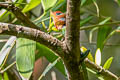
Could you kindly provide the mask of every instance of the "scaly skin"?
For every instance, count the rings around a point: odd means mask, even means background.
[[[64,27],[62,26],[65,26],[66,22],[66,15],[60,11],[51,12],[53,11],[50,12],[50,13],[53,19],[54,24],[57,29],[60,30]]]

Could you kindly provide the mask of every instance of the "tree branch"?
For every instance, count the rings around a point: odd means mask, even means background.
[[[34,23],[30,21],[28,17],[24,14],[22,13],[20,9],[12,5],[11,6],[7,4],[0,4],[0,6],[5,7],[3,8],[11,10],[16,17],[25,25],[30,27],[32,28],[28,28],[23,26],[8,24],[4,23],[0,23],[0,34],[4,34],[13,35],[19,37],[27,38],[38,42],[48,47],[52,50],[63,59],[64,62],[68,71],[69,79],[70,80],[84,80],[82,73],[84,72],[80,72],[79,64],[78,64],[80,60],[80,43],[79,39],[80,31],[79,32],[80,28],[80,1],[82,0],[68,0],[67,3],[67,14],[66,23],[67,23],[65,39],[65,44],[62,42],[58,40],[50,35],[39,30],[35,30],[38,29],[39,29]],[[107,70],[105,70],[99,66],[94,64],[94,63],[86,59],[85,62],[87,67],[97,72],[105,79],[112,80],[110,79],[114,80],[118,79],[118,77]],[[85,28],[81,28],[81,30],[85,29],[89,29],[94,27],[97,25],[93,25],[92,27]],[[103,25],[98,25],[101,26]],[[32,29],[33,28],[34,28],[36,29]],[[68,54],[63,54],[66,53]]]
[[[34,29],[32,29],[30,28],[17,25],[8,24],[4,23],[0,23],[0,34],[4,34],[13,35],[18,37],[22,37],[30,39],[35,41],[40,42],[40,43],[45,45],[51,49],[57,53],[55,54],[57,54],[63,58],[65,57],[66,58],[63,53],[62,51],[65,51],[61,49],[65,48],[63,47],[63,43],[55,38],[54,38],[48,34],[44,33],[44,32]],[[87,67],[91,69],[97,73],[98,72],[101,77],[102,75],[104,79],[111,80],[111,79],[113,80],[117,80],[118,78],[117,76],[107,70],[106,70],[90,61],[87,59],[85,59],[85,63]],[[75,70],[76,66],[75,65],[73,70]],[[72,73],[75,74],[77,73]]]
[[[79,62],[80,56],[80,45],[79,41],[80,29],[80,0],[67,0],[67,9],[66,24],[66,30],[65,41],[69,51],[70,51],[70,54],[72,54],[74,59],[75,61],[76,59],[78,63]]]
[[[0,7],[4,8],[12,12],[17,18],[19,20],[26,26],[29,26],[30,28],[39,29],[41,29],[31,21],[30,20],[27,16],[28,15],[26,15],[22,13],[20,8],[16,7],[12,4],[11,5],[9,4],[0,4]]]
[[[82,69],[84,67],[82,65],[82,68],[80,68],[81,66],[82,61],[79,65],[80,59],[80,38],[79,40],[80,36],[80,6],[81,0],[67,0],[67,8],[66,23],[66,31],[65,38],[65,42],[67,49],[68,53],[67,51],[66,53],[65,57],[66,56],[63,60],[67,70],[68,70],[68,80],[83,80],[87,79],[87,74],[83,74],[86,72]]]
[[[86,30],[91,29],[97,27],[104,27],[104,25],[111,25],[116,24],[120,24],[120,21],[114,21],[114,22],[102,24],[98,24],[87,26],[81,27],[80,30]],[[115,26],[108,26],[111,27],[117,27]]]
[[[103,80],[118,80],[119,78],[114,74],[109,71],[104,69],[100,66],[99,66],[96,64],[87,59],[85,59],[85,63],[87,67],[94,71],[99,75],[97,76],[101,76],[105,79]]]
[[[42,32],[42,31],[30,28],[18,25],[14,25],[5,23],[0,23],[0,34],[15,35],[13,36],[21,37],[33,40],[38,42],[48,47],[54,51],[55,52],[57,52],[55,53],[61,57],[63,57],[63,50],[61,49],[65,49],[63,47],[63,43],[57,39],[46,33]]]

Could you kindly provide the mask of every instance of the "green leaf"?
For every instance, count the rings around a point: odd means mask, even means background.
[[[118,25],[117,30],[120,30],[120,26],[119,27]]]
[[[111,18],[112,17],[109,17],[99,23],[99,25],[102,25],[109,21]]]
[[[0,80],[2,80],[2,74],[0,74]]]
[[[92,42],[93,33],[94,31],[98,30],[98,34],[98,38],[99,38],[99,36],[101,40],[101,37],[103,38],[102,35],[103,34],[102,31],[103,30],[99,31],[98,29],[100,28],[98,27],[93,28],[90,32],[89,39],[90,42]],[[99,25],[103,25],[104,24],[112,18],[109,17],[99,23]],[[103,42],[104,41],[100,40],[98,39],[98,44],[97,42],[97,44],[102,46],[100,47],[102,51],[103,46]],[[108,27],[109,28],[108,31],[109,33],[109,29],[112,29]],[[106,27],[107,27],[107,26],[106,25]],[[106,31],[107,31],[107,30],[106,29]],[[101,42],[101,43],[100,44],[100,42]],[[98,46],[98,48],[99,48],[99,47]]]
[[[9,80],[9,78],[7,72],[4,72],[4,80]]]
[[[41,0],[31,0],[25,7],[22,11],[23,13],[24,11],[24,13],[29,11],[37,6],[41,3]]]
[[[101,80],[105,80],[102,76],[98,76],[98,79]]]
[[[17,69],[21,75],[22,79],[24,80],[25,79],[29,79],[32,73],[34,67],[35,55],[36,46],[36,42],[34,42],[34,41],[23,38],[18,38],[16,46],[17,47],[16,50],[16,63]]]
[[[99,8],[97,3],[96,0],[92,0],[94,5],[95,5],[96,9],[97,17],[99,17]]]
[[[84,6],[92,4],[94,2],[91,0],[81,0],[81,6]]]
[[[20,3],[24,2],[24,0],[16,0],[15,3]],[[19,4],[15,4],[15,6],[19,7],[21,5]]]
[[[57,28],[54,27],[54,23],[53,22],[49,24],[48,32],[51,32],[53,30],[54,31],[58,31]]]
[[[110,57],[105,63],[103,67],[105,69],[109,69],[113,60],[113,57]]]
[[[99,28],[97,38],[97,48],[100,48],[101,50],[102,51],[104,47],[104,42],[107,37],[109,34],[111,30],[111,27],[105,26],[101,28]]]
[[[98,30],[100,28],[96,27],[92,29],[91,28],[89,35],[89,42],[92,43],[92,40],[94,31]]]
[[[81,0],[81,6],[83,6],[87,0]]]
[[[94,17],[90,16],[86,18],[85,19],[80,21],[80,26],[82,26],[88,22]]]
[[[96,51],[95,56],[95,64],[100,65],[101,65],[101,52],[99,47]]]
[[[66,12],[66,2],[68,1],[64,0],[58,0],[56,4],[54,5],[56,6],[53,6],[52,10],[55,11],[57,10],[58,11]]]
[[[62,34],[65,35],[65,33],[66,27],[63,27],[62,30]]]
[[[57,58],[53,63],[49,63],[45,70],[44,71],[41,75],[39,79],[39,80],[43,79],[41,78],[47,74],[45,73],[48,73],[57,63],[60,59],[61,58]]]
[[[104,45],[103,44],[104,39],[102,42],[101,38],[101,36],[103,40],[102,34],[103,36],[103,32],[102,31],[104,30],[98,30],[98,29],[100,28],[98,27],[96,27],[94,28],[90,31],[89,38],[90,44],[92,42],[93,32],[97,30],[99,31],[98,32],[98,39],[97,37],[98,43],[96,44],[100,47],[97,48],[101,48],[101,51]],[[109,17],[99,23],[99,25],[103,25],[104,24],[112,18]],[[107,26],[105,26],[109,28],[108,29],[109,32],[109,29],[112,29],[110,28]],[[106,34],[107,32],[106,33],[107,30],[105,30]],[[102,29],[104,29],[103,27]],[[106,35],[105,33],[104,35]]]
[[[120,7],[120,0],[115,0],[118,4]]]
[[[52,63],[53,62],[59,57],[55,55],[55,53],[45,46],[41,44],[37,43],[37,46],[36,46],[38,53],[36,55],[36,60],[42,56],[44,56],[48,61]],[[66,75],[63,63],[62,61],[59,61],[55,66],[57,69],[65,75]]]
[[[56,4],[57,0],[41,0],[44,11],[46,12]]]
[[[8,10],[2,9],[2,11],[1,9],[2,13],[0,13],[0,22],[7,22],[9,20],[8,16],[12,13],[7,11]]]
[[[51,13],[47,12],[48,13],[44,12],[43,14],[36,19],[34,21],[35,24],[37,25],[44,21],[46,21],[50,19],[49,14]]]
[[[111,31],[104,41],[103,44],[105,44],[109,38],[113,36],[113,35],[117,32],[115,31],[119,29],[114,29],[116,30]]]
[[[10,38],[1,50],[0,53],[0,66],[2,64],[6,57],[10,52],[11,50],[14,46],[16,39],[17,38],[13,36],[11,37]]]
[[[58,32],[59,31],[56,27],[52,27],[52,30]]]
[[[97,40],[97,48],[100,48],[101,52],[103,50],[104,46],[104,40],[106,39],[110,32],[112,28],[108,26],[104,25],[102,24],[104,24],[110,20],[112,18],[109,17],[107,18],[98,24],[103,25],[103,27],[101,27],[98,29]]]

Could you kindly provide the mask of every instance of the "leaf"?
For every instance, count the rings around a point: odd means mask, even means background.
[[[102,76],[98,76],[98,79],[101,80],[105,80]]]
[[[56,31],[58,31],[57,28],[53,27],[54,25],[54,23],[52,21],[49,25],[48,32],[51,32],[51,30]],[[51,21],[51,18],[50,19]]]
[[[66,26],[65,25],[62,29],[62,34],[65,35]]]
[[[108,35],[109,35],[111,28],[112,27],[105,26],[101,28],[99,28],[97,38],[97,48],[100,48],[101,50],[102,51],[104,47],[104,42]]]
[[[13,36],[9,38],[9,39],[2,49],[1,48],[0,55],[0,65],[1,65],[6,57],[10,52],[14,45],[16,40],[16,37]]]
[[[8,21],[8,17],[11,13],[4,9],[3,8],[0,12],[0,22],[7,22]]]
[[[87,70],[92,73],[96,75],[97,73],[93,70],[87,67]]]
[[[102,25],[109,21],[111,18],[112,17],[109,17],[99,23],[99,25]]]
[[[16,48],[17,46],[16,51],[16,63],[17,69],[19,72],[23,80],[28,80],[30,77],[32,73],[34,67],[35,55],[36,46],[36,42],[34,42],[34,41],[23,38],[18,38],[17,41]]]
[[[96,51],[95,56],[95,64],[100,65],[101,65],[101,52],[99,47]]]
[[[116,29],[112,31],[111,31],[104,41],[103,44],[105,44],[109,38],[113,36],[116,32],[117,29]]]
[[[4,72],[4,80],[9,80],[9,78],[7,72]]]
[[[87,0],[81,0],[81,6],[83,6]]]
[[[103,67],[105,69],[109,69],[113,60],[113,57],[110,57],[105,63]]]
[[[99,8],[97,4],[96,0],[92,0],[96,8],[97,16],[98,18],[99,16]]]
[[[52,30],[58,32],[56,31],[60,31],[55,27],[52,27]]]
[[[2,80],[2,74],[0,74],[0,80]]]
[[[106,39],[110,32],[112,28],[108,26],[104,25],[104,26],[98,29],[97,40],[97,48],[101,48],[99,49],[102,51],[104,47],[104,40]],[[107,18],[98,24],[103,25],[104,24],[112,18],[109,17]]]
[[[89,56],[87,56],[89,60],[93,62],[94,60],[93,61],[93,57],[90,51],[88,55]],[[80,48],[83,53],[84,53],[88,50],[86,48],[82,46],[81,48]]]
[[[67,0],[58,0],[56,4],[53,8],[55,10],[56,10],[65,5],[66,1]]]
[[[85,19],[80,21],[80,26],[82,26],[88,22],[94,17],[90,16],[86,18]]]
[[[57,0],[41,0],[44,11],[46,12],[56,4]]]
[[[46,13],[45,11],[43,14],[36,19],[34,21],[35,24],[39,24],[44,21],[46,21],[50,19],[49,16],[49,12]]]
[[[7,22],[11,19],[9,19],[9,15],[12,15],[12,19],[16,18],[15,17],[12,13],[7,10],[3,9],[0,11],[0,22]],[[13,0],[13,5],[15,2],[15,4],[15,6],[20,7],[20,6],[20,2],[21,3],[25,1],[26,0]],[[17,3],[19,3],[19,4],[16,4]],[[1,13],[2,13],[2,14],[1,15]]]
[[[55,55],[55,53],[45,46],[41,44],[37,43],[37,46],[36,46],[38,53],[36,55],[36,60],[42,56],[46,56],[45,57],[48,61],[52,63],[54,61],[59,57]],[[65,70],[64,67],[63,62],[60,60],[55,66],[56,68],[66,76]]]
[[[56,4],[56,6],[60,5],[62,3],[67,1],[65,0],[58,0]]]
[[[41,3],[41,0],[31,0],[24,8],[22,11],[23,13],[24,11],[24,13],[29,11],[37,6]]]
[[[24,2],[24,0],[16,0],[15,3],[20,3]],[[15,6],[19,7],[21,5],[19,4],[15,4]]]
[[[92,4],[94,2],[91,0],[81,0],[81,6],[84,6]]]
[[[94,31],[95,31],[100,28],[96,27],[92,29],[91,28],[89,35],[89,42],[92,43],[92,40]]]
[[[53,63],[49,63],[45,70],[44,71],[39,78],[39,80],[41,80],[44,75],[45,77],[46,73],[47,73],[55,66],[60,59],[61,58],[57,58]]]
[[[58,0],[56,4],[55,3],[55,7],[54,5],[52,9],[54,11],[59,11],[66,12],[66,2],[68,1],[64,0]]]
[[[102,39],[100,38],[102,37],[103,39],[102,35],[104,32],[102,34],[102,29],[100,34],[98,29],[100,28],[96,26],[96,27],[91,30],[90,33],[89,38],[90,44],[92,42],[93,32],[97,30],[98,30],[98,38]],[[112,18],[109,17],[105,19],[99,23],[99,25],[103,25],[104,24]],[[98,39],[98,41],[101,41],[97,43],[98,45],[101,44],[102,46],[101,47],[101,51],[103,47],[103,42],[102,41]],[[107,26],[110,30],[111,28],[110,29],[107,25],[106,28]],[[107,31],[107,30],[106,29],[106,31]],[[109,33],[109,30],[108,31]],[[99,37],[99,35],[100,35],[100,36]],[[101,43],[100,44],[100,42],[101,42]],[[99,47],[98,46],[98,48],[99,48]]]
[[[120,7],[120,0],[113,0],[117,2]]]

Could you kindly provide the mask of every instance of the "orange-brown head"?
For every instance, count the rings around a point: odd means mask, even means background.
[[[55,26],[58,30],[62,29],[63,26],[65,26],[66,20],[66,15],[60,11],[51,12],[53,11],[51,11],[50,13],[53,19],[54,24]]]

